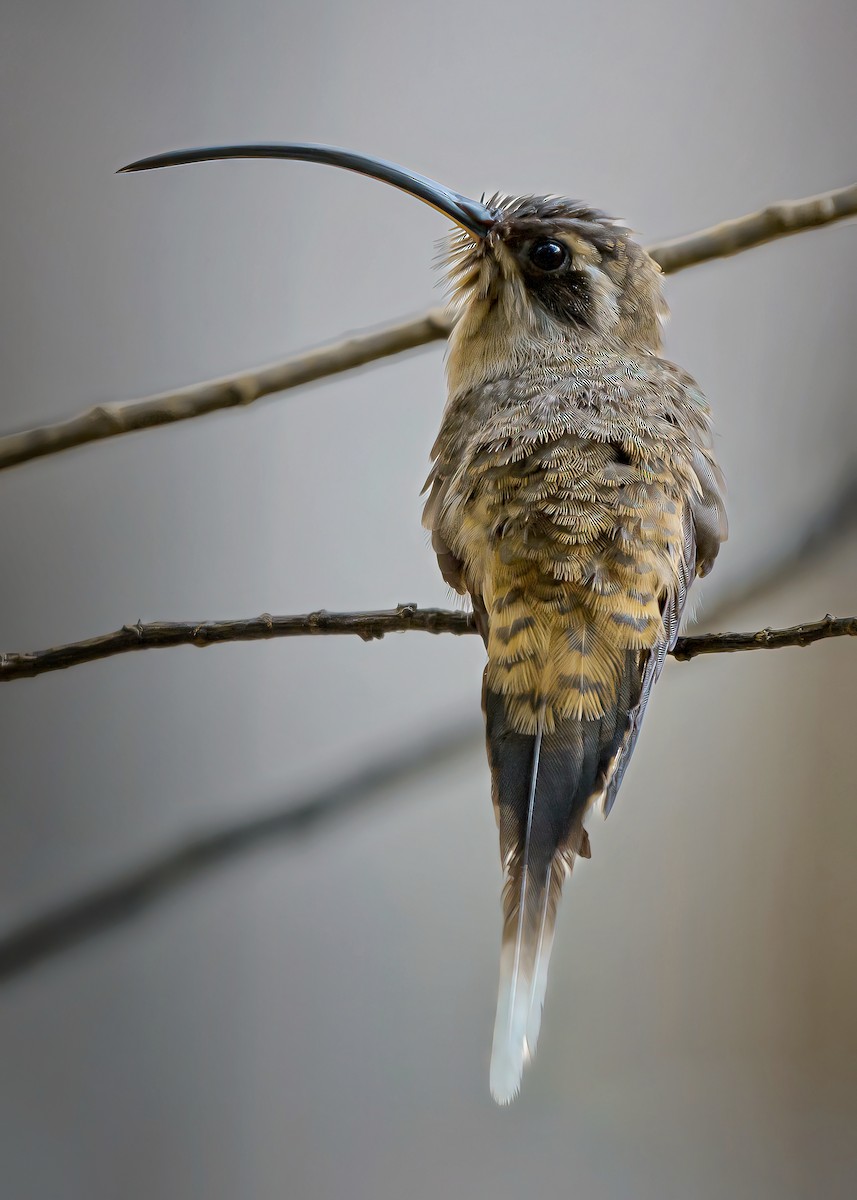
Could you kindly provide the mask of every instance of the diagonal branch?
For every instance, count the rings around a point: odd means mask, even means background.
[[[775,203],[754,213],[726,221],[693,234],[682,236],[648,248],[665,273],[675,273],[688,267],[716,258],[727,257],[780,238],[857,215],[857,183],[800,200]]]
[[[293,356],[279,363],[140,400],[100,404],[69,419],[0,437],[0,469],[103,439],[247,405],[264,396],[282,392],[447,338],[451,327],[449,318],[441,309],[432,309],[417,318],[401,321]],[[857,215],[857,184],[801,200],[777,203],[751,214],[687,235],[648,247],[667,274],[716,258],[726,257],[785,236]]]
[[[248,405],[263,397],[292,389],[446,338],[451,326],[442,309],[432,309],[417,318],[400,321],[301,353],[275,364],[135,401],[99,404],[67,420],[0,437],[0,470],[98,440],[199,417],[226,409]]]
[[[367,809],[368,804],[401,798],[402,785],[425,770],[433,770],[473,749],[482,723],[464,721],[397,748],[381,761],[373,761],[296,802],[278,804],[201,832],[192,833],[104,881],[0,933],[0,985],[58,954],[129,919],[229,861],[277,841],[286,842],[315,832],[329,820]]]
[[[380,639],[390,633],[413,631],[461,635],[478,633],[471,614],[432,608],[421,609],[413,604],[402,604],[393,609],[353,613],[334,613],[320,611],[304,615],[273,616],[267,613],[247,619],[193,622],[139,622],[98,637],[34,652],[13,652],[0,655],[0,683],[31,677],[134,651],[181,646],[205,647],[214,645],[302,636],[356,635],[365,641]],[[679,638],[672,653],[677,660],[686,661],[699,655],[808,645],[832,637],[857,636],[857,617],[835,618],[828,615],[821,620],[778,630],[764,629],[758,632],[701,634]]]

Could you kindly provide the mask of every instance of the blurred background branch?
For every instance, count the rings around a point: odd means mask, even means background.
[[[459,722],[402,746],[399,750],[380,760],[374,758],[333,785],[325,786],[300,799],[280,802],[269,809],[202,833],[193,834],[101,884],[20,924],[0,937],[0,983],[5,982],[61,952],[132,917],[228,861],[262,847],[314,833],[332,819],[341,817],[376,800],[385,802],[401,794],[395,789],[417,774],[460,756],[474,746],[482,723],[475,715],[472,721]]]
[[[398,322],[292,356],[279,363],[136,401],[99,404],[69,419],[0,437],[0,469],[106,438],[185,420],[234,407],[245,406],[264,396],[282,392],[447,338],[451,323],[442,309],[432,309],[416,318]],[[770,241],[857,215],[857,183],[804,199],[773,204],[758,211],[648,248],[665,273],[674,273],[700,263],[735,254]]]

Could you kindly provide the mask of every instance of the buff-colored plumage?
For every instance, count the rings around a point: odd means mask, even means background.
[[[707,404],[692,378],[660,357],[660,326],[665,313],[658,268],[619,224],[568,200],[493,198],[502,215],[494,234],[482,242],[457,234],[448,251],[457,321],[448,355],[449,399],[436,445],[425,515],[444,576],[457,591],[469,593],[488,651],[484,688],[489,754],[505,875],[503,952],[491,1074],[492,1093],[503,1104],[516,1095],[523,1066],[536,1046],[559,890],[576,857],[590,853],[582,818],[599,798],[608,811],[630,755],[650,689],[675,638],[690,582],[709,568],[726,533],[721,478],[714,460]],[[551,239],[567,253],[564,273],[540,273],[527,258],[538,239]]]

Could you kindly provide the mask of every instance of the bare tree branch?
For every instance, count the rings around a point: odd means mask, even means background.
[[[387,633],[414,631],[462,635],[476,632],[470,613],[427,608],[408,603],[389,610],[351,613],[331,613],[323,610],[303,615],[272,616],[266,612],[255,618],[231,620],[135,623],[96,637],[38,651],[0,653],[0,683],[39,675],[140,650],[186,646],[205,647],[220,644],[300,636],[355,635],[366,641],[383,638]],[[804,569],[857,520],[857,475],[849,470],[842,484],[790,544],[770,559],[750,582],[729,592],[706,615],[706,620],[722,617],[792,578],[796,569]],[[796,630],[816,629],[819,623],[778,632],[772,642],[766,630],[749,634],[713,634],[681,638],[674,656],[686,660],[699,654],[789,645],[803,645],[832,636],[852,635],[846,617],[830,630],[828,626],[805,642],[805,633],[794,633],[795,641],[775,640]],[[740,644],[733,644],[727,639],[738,639]]]
[[[7,682],[139,650],[185,646],[205,647],[230,642],[255,641],[298,636],[355,635],[366,641],[382,638],[388,633],[412,630],[433,633],[463,634],[476,632],[470,614],[429,608],[420,609],[414,604],[401,604],[394,609],[353,613],[331,613],[323,610],[304,615],[276,616],[267,613],[248,619],[192,622],[139,622],[98,637],[41,651],[0,654],[0,682]]]
[[[72,418],[0,437],[0,469],[103,439],[250,404],[256,400],[444,339],[451,328],[448,316],[441,309],[433,309],[420,316],[366,332],[291,357],[279,363],[136,401],[100,404]],[[668,274],[712,259],[732,255],[772,240],[857,215],[857,184],[801,200],[771,205],[755,213],[649,247],[649,251]]]
[[[339,341],[303,352],[268,366],[135,401],[99,404],[70,419],[0,437],[0,470],[95,441],[202,416],[225,409],[249,405],[259,398],[291,389],[365,365],[448,337],[450,325],[442,309],[433,309],[418,317],[358,333]]]
[[[850,637],[857,636],[857,617],[835,618],[828,614],[820,620],[780,629],[767,628],[753,633],[724,633],[679,637],[672,654],[677,661],[686,661],[702,655],[738,652],[759,649],[778,649],[786,647],[805,647],[828,638],[845,636]]]
[[[380,639],[390,633],[413,631],[461,635],[477,633],[470,613],[429,608],[421,609],[413,604],[402,604],[393,609],[353,613],[334,613],[320,611],[304,615],[273,616],[267,613],[248,619],[190,622],[138,622],[101,636],[40,651],[0,654],[0,682],[8,682],[140,650],[186,646],[205,647],[214,645],[300,636],[356,635],[366,641]],[[821,620],[778,630],[764,629],[758,632],[701,634],[679,638],[672,655],[682,662],[700,655],[809,645],[830,637],[857,636],[857,617],[835,618],[828,615]]]

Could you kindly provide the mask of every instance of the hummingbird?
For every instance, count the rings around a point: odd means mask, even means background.
[[[652,689],[676,640],[692,581],[708,573],[727,534],[723,477],[715,459],[709,406],[694,378],[662,357],[662,327],[668,314],[659,267],[623,223],[582,202],[558,196],[495,196],[475,201],[394,163],[339,148],[298,142],[186,149],[136,161],[122,170],[137,171],[218,159],[278,158],[332,165],[383,181],[434,207],[455,225],[444,252],[454,322],[447,352],[448,397],[432,455],[424,517],[444,581],[469,601],[487,652],[482,689],[488,760],[504,878],[500,978],[489,1075],[491,1094],[501,1106],[513,1100],[537,1046],[560,892],[577,859],[591,857],[585,817],[597,805],[608,815],[629,763]]]

